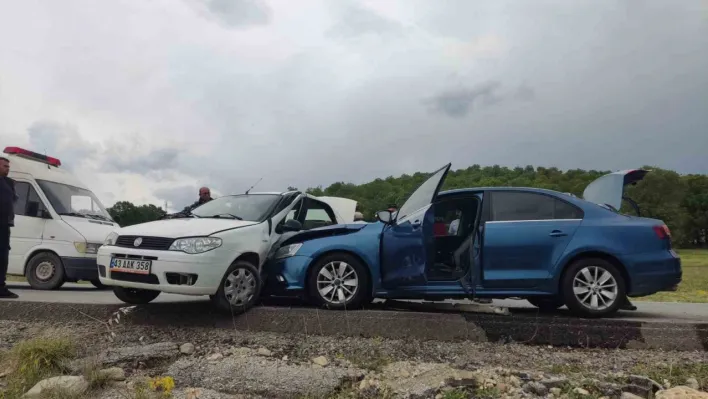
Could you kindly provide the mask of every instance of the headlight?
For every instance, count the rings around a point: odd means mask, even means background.
[[[274,256],[275,259],[280,259],[294,256],[302,246],[304,244],[300,243],[295,243],[297,244],[293,244],[282,247],[277,250]]]
[[[108,245],[110,246],[115,245],[116,241],[119,236],[116,232],[111,232],[106,238],[104,242],[104,245]]]
[[[184,238],[175,240],[170,247],[169,250],[180,251],[191,254],[196,254],[206,252],[212,250],[221,246],[223,241],[219,238],[213,237],[194,237],[190,238]]]
[[[76,242],[74,242],[74,245],[77,251],[77,252],[87,254],[97,254],[98,250],[102,244],[98,243]]]

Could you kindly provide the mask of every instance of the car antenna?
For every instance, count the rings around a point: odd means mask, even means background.
[[[249,193],[263,178],[261,177],[258,181],[249,188],[245,193],[245,194],[249,194]]]

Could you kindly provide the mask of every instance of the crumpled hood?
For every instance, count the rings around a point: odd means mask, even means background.
[[[171,219],[155,221],[121,228],[117,233],[120,235],[127,235],[146,236],[174,238],[194,236],[207,236],[222,231],[230,229],[243,227],[257,224],[257,222],[249,221],[242,221],[230,219],[204,218],[185,218],[181,219]]]
[[[120,227],[112,222],[95,220],[80,217],[66,216],[61,216],[61,219],[78,232],[89,242],[94,243],[103,243],[109,234]]]

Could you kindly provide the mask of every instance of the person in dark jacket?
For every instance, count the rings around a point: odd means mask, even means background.
[[[10,162],[8,158],[0,157],[0,298],[18,298],[18,295],[8,290],[6,286],[6,277],[8,269],[10,245],[10,229],[14,224],[14,205],[17,198],[14,181],[8,177],[10,169]]]
[[[212,200],[210,193],[210,189],[207,187],[203,187],[199,189],[199,199],[194,203],[189,206],[184,208],[184,210],[180,213],[185,214],[189,214],[194,209],[199,206],[203,205],[203,204]]]

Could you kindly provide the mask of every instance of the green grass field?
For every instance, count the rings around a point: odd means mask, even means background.
[[[634,301],[677,302],[702,303],[708,303],[708,250],[677,250],[682,260],[683,278],[677,292],[662,292],[646,297],[631,299]],[[22,277],[8,276],[8,281],[27,281]]]

